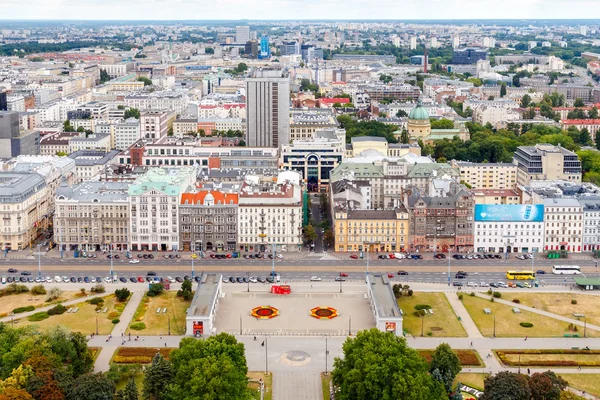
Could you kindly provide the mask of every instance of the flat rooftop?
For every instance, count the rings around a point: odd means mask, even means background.
[[[377,311],[379,317],[401,317],[402,315],[392,291],[392,285],[386,275],[378,275],[369,274],[368,279],[371,286],[374,299]]]
[[[201,281],[196,289],[195,294],[188,312],[187,316],[201,316],[208,317],[213,304],[216,300],[216,297],[218,293],[218,288],[222,278],[220,274],[211,273],[207,274],[203,274]]]

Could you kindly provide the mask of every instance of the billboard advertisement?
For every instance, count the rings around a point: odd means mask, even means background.
[[[476,222],[543,222],[544,218],[544,206],[540,204],[534,205],[511,205],[507,204],[495,205],[477,204],[475,207],[475,213],[474,217]]]

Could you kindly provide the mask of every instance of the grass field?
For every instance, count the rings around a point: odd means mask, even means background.
[[[478,373],[459,373],[455,379],[454,384],[455,386],[459,382],[463,384],[474,388],[482,391],[484,387],[484,381],[490,374]]]
[[[139,322],[143,322],[147,328],[140,330],[131,330],[132,334],[155,335],[167,335],[169,330],[169,318],[170,320],[170,331],[171,335],[181,335],[185,334],[186,325],[186,312],[192,301],[186,301],[176,296],[176,291],[164,291],[161,295],[153,297],[145,296],[140,303],[131,323]],[[167,308],[167,313],[156,313],[157,308]]]
[[[330,397],[330,388],[331,374],[329,374],[321,373],[322,391],[324,400],[328,400]]]
[[[249,379],[256,379],[254,380],[262,379],[265,384],[264,400],[272,400],[272,378],[273,378],[272,374],[265,375],[264,372],[257,372],[249,371],[247,375]],[[260,384],[257,382],[249,382],[248,387],[252,389],[252,398],[257,400],[261,398],[260,395]]]
[[[463,300],[464,305],[482,334],[484,336],[489,337],[493,336],[494,328],[494,317],[495,315],[496,336],[501,337],[561,337],[567,333],[573,333],[568,330],[568,323],[523,310],[518,314],[513,313],[512,306],[490,301],[486,299],[464,295]],[[600,332],[589,330],[587,332],[588,336],[598,337]],[[520,322],[528,322],[533,324],[533,327],[527,328],[520,326]],[[510,300],[514,297],[517,297],[517,292],[509,296],[505,294],[504,298]],[[485,314],[483,308],[489,308],[493,313],[489,315]],[[582,327],[577,333],[583,335]],[[514,304],[514,307],[518,307],[518,304]]]
[[[413,336],[421,336],[421,325],[423,322],[423,334],[428,336],[439,337],[463,337],[467,336],[465,331],[443,293],[425,292],[414,292],[413,296],[403,296],[398,299],[398,304],[404,313],[403,324],[403,329]],[[416,304],[430,305],[434,315],[428,314],[423,319],[414,315]]]
[[[460,362],[461,366],[466,367],[485,367],[477,351],[468,349],[464,350],[458,349],[452,349],[458,357]],[[435,350],[426,350],[418,349],[418,353],[429,362],[431,361],[431,357],[434,351]]]
[[[573,314],[585,314],[587,322],[591,324],[600,325],[600,308],[596,306],[600,303],[600,296],[572,293],[517,293],[509,299],[518,298],[521,304],[570,318],[577,319]],[[571,304],[571,300],[576,300],[578,304]]]
[[[138,392],[141,397],[143,390],[143,384],[144,374],[143,372],[139,372],[134,375],[134,380],[136,384],[138,391]],[[117,382],[116,386],[116,390],[123,390],[129,380],[129,377],[123,377]]]
[[[0,317],[4,317],[8,315],[16,308],[30,306],[32,305],[38,308],[74,299],[76,295],[80,293],[79,291],[64,291],[58,299],[51,302],[45,302],[47,295],[34,295],[30,293],[23,293],[4,296],[0,297]],[[47,291],[53,286],[46,286]]]
[[[561,377],[568,382],[569,386],[586,392],[596,396],[600,396],[600,374],[560,374]]]
[[[31,322],[24,318],[20,319],[16,326],[27,325],[36,325],[42,331],[58,325],[64,326],[68,328],[72,331],[79,332],[88,335],[96,332],[96,320],[98,328],[98,334],[103,335],[110,334],[114,326],[111,319],[119,317],[127,302],[118,302],[113,294],[103,297],[105,301],[102,309],[107,308],[107,313],[96,313],[96,306],[85,301],[68,307],[79,307],[78,313],[66,313],[59,315],[54,315],[44,320],[35,322]]]

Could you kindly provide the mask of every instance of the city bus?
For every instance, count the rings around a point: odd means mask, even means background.
[[[531,280],[535,279],[535,273],[532,271],[507,271],[506,276],[507,279],[514,280]]]
[[[559,265],[553,265],[552,269],[552,273],[555,274],[574,274],[578,275],[581,274],[580,268],[579,266]]]

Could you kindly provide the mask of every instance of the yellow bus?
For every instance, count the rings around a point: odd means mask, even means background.
[[[532,271],[507,271],[506,276],[507,279],[514,280],[531,280],[535,279],[535,273]]]

